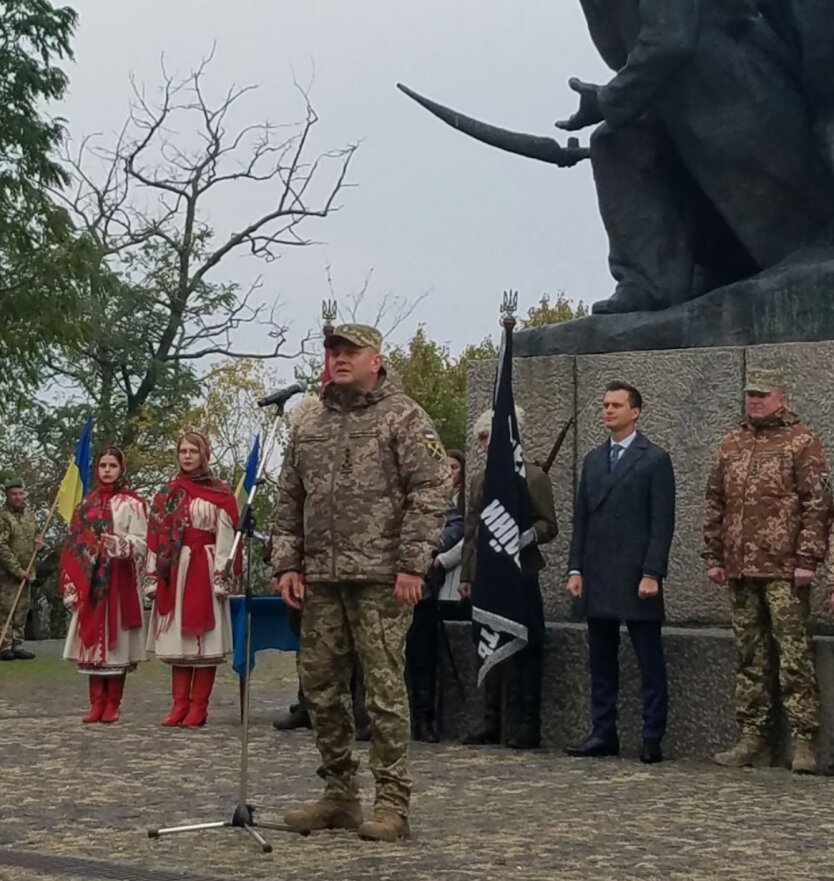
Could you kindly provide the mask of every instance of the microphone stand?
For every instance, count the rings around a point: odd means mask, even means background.
[[[263,473],[274,446],[279,426],[284,413],[286,401],[277,401],[275,415],[262,451],[255,479],[240,515],[232,548],[224,570],[224,578],[229,578],[238,551],[245,536],[247,552],[244,601],[245,623],[245,670],[240,762],[239,797],[230,819],[148,830],[148,837],[153,839],[172,834],[224,828],[242,829],[260,845],[263,853],[271,853],[272,847],[259,832],[258,828],[297,833],[307,837],[309,831],[300,832],[285,825],[256,822],[254,818],[254,807],[248,803],[248,767],[250,664],[252,617],[252,541],[256,524],[252,506],[259,487],[263,482]]]

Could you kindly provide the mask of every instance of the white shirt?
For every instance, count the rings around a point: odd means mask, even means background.
[[[621,449],[619,456],[620,460],[635,439],[637,434],[636,428],[629,436],[619,441],[615,441],[611,438],[611,446],[618,444]]]

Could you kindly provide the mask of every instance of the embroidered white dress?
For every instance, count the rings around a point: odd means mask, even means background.
[[[189,501],[189,520],[192,528],[215,533],[214,543],[190,548],[187,543],[181,549],[177,574],[175,598],[172,611],[167,616],[160,616],[154,604],[148,631],[147,649],[163,662],[185,666],[210,666],[222,664],[232,651],[231,616],[225,584],[222,580],[222,572],[231,552],[235,531],[229,515],[224,511],[206,500],[194,498]],[[192,554],[203,553],[207,554],[208,570],[214,575],[211,594],[215,625],[213,629],[199,636],[183,634],[181,617],[186,579]],[[149,550],[145,583],[145,595],[154,596],[157,588],[156,554]]]
[[[144,626],[128,631],[120,625],[117,630],[116,644],[111,649],[106,638],[101,644],[88,648],[83,644],[78,631],[78,617],[77,598],[81,587],[65,581],[63,588],[65,601],[76,599],[76,607],[72,614],[63,654],[64,659],[77,662],[81,673],[99,675],[120,675],[127,670],[133,670],[138,663],[146,660]],[[144,504],[131,496],[115,494],[111,500],[112,530],[118,541],[119,556],[131,560],[135,570],[137,598],[140,610],[142,606],[142,591],[147,553],[147,536],[148,522]],[[109,605],[105,611],[104,634],[109,633]]]

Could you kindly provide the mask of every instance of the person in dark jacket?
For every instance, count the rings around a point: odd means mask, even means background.
[[[626,623],[640,669],[643,700],[643,746],[640,758],[645,763],[662,762],[661,742],[666,728],[668,697],[661,627],[664,616],[663,580],[666,576],[675,518],[675,480],[670,455],[635,429],[643,407],[640,392],[628,383],[612,382],[607,386],[603,406],[604,424],[611,437],[585,457],[575,506],[567,592],[580,602],[587,621],[590,657],[592,732],[580,745],[566,748],[566,754],[579,757],[619,755],[619,743],[616,724],[619,674],[618,655],[621,621]]]
[[[435,709],[439,616],[438,609],[439,593],[444,581],[444,569],[433,565],[424,583],[423,598],[416,606],[406,645],[406,657],[407,673],[410,689],[413,739],[434,744],[440,741],[435,725]],[[437,554],[442,554],[451,550],[463,539],[464,529],[463,515],[454,505],[447,513]]]
[[[511,664],[517,675],[522,723],[506,745],[516,749],[534,749],[540,746],[540,715],[544,634],[544,614],[538,574],[547,565],[539,546],[554,540],[558,532],[551,481],[546,472],[536,464],[525,460],[527,483],[533,510],[533,524],[527,536],[521,536],[522,591],[531,605],[529,611],[529,639],[527,647],[514,655]],[[460,590],[461,596],[468,599],[476,572],[476,553],[485,473],[481,471],[472,481],[467,511]],[[488,744],[501,742],[501,680],[503,672],[498,669],[490,672],[485,679],[485,713],[482,726],[464,738],[464,744]],[[491,431],[492,410],[482,413],[474,425],[474,433],[485,452],[488,448]],[[519,429],[523,431],[524,414],[521,408],[515,408]]]

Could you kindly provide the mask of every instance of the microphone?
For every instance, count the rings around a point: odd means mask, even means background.
[[[258,400],[257,407],[263,407],[271,405],[282,405],[294,395],[307,391],[307,383],[303,380],[299,380],[291,385],[270,394]]]

